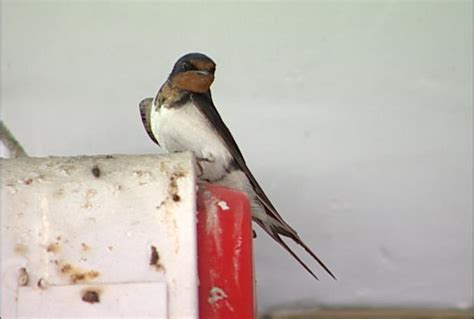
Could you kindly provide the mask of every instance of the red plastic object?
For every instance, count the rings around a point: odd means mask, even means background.
[[[198,194],[197,204],[198,208],[198,222],[197,226],[198,242],[199,305],[199,314],[201,319],[249,319],[254,318],[254,290],[251,217],[249,202],[245,194],[231,189],[216,185],[201,185]]]

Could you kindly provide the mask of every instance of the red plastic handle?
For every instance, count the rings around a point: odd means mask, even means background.
[[[199,303],[199,313],[201,319],[254,319],[254,290],[251,217],[249,202],[245,194],[231,189],[216,185],[200,186],[197,203],[198,209],[198,222],[197,226],[198,242]]]

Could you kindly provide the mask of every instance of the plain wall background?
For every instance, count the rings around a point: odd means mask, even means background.
[[[472,305],[472,3],[468,1],[421,1],[278,3],[233,3],[83,2],[2,1],[2,117],[29,153],[35,156],[124,153],[129,154],[154,153],[160,152],[146,135],[139,118],[137,103],[144,97],[155,95],[177,58],[188,51],[205,52],[217,62],[216,80],[213,86],[214,101],[245,155],[248,163],[280,212],[338,276],[338,282],[331,279],[314,263],[310,264],[320,275],[322,281],[316,282],[295,262],[261,232],[255,242],[259,306],[261,311],[280,304],[446,307],[464,308]]]

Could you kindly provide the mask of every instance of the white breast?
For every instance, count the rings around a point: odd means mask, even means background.
[[[196,157],[207,159],[212,162],[200,162],[204,172],[201,178],[213,181],[221,178],[225,173],[225,169],[232,158],[223,141],[209,122],[200,111],[193,103],[189,102],[182,106],[174,108],[161,107],[158,111],[152,110],[151,115],[151,128],[154,135],[163,149],[168,152],[191,151],[195,153]]]

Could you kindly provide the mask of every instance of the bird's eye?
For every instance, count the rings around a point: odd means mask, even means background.
[[[191,64],[187,62],[183,62],[182,65],[182,69],[185,71],[191,70],[193,68]]]

